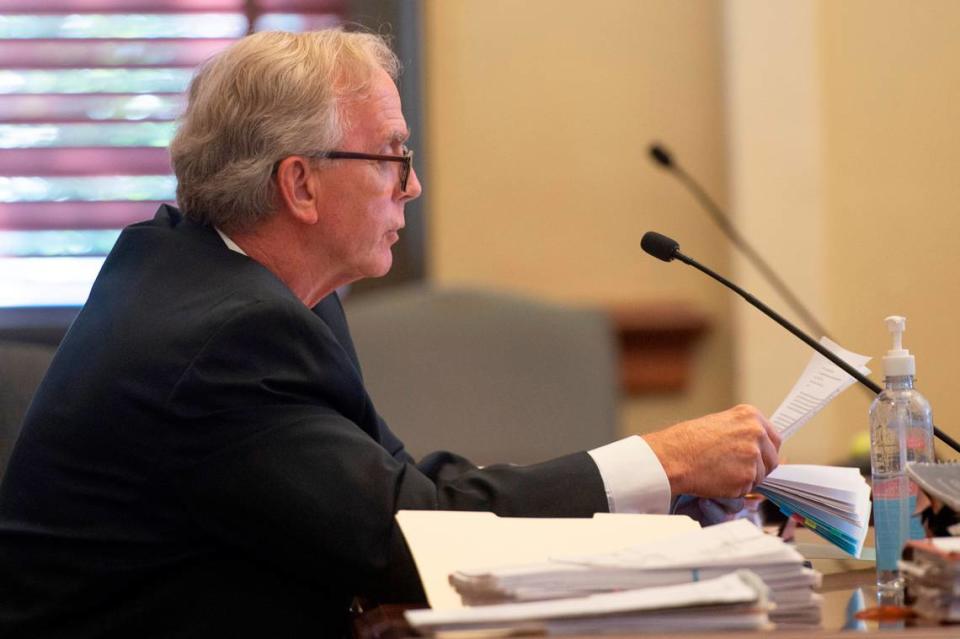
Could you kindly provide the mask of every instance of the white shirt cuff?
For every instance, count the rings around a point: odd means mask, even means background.
[[[610,513],[637,513],[664,514],[669,512],[671,497],[669,481],[661,464],[647,443],[639,436],[634,435],[588,451],[598,467],[605,488]]]

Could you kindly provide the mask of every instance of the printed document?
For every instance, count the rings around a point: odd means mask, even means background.
[[[819,353],[814,353],[802,374],[788,395],[769,419],[784,442],[843,391],[855,382],[854,378]],[[866,366],[870,358],[847,350],[824,336],[819,343],[825,347],[863,375],[867,375],[871,372]]]

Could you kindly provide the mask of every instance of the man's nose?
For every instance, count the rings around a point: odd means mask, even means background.
[[[412,166],[408,180],[406,189],[402,194],[401,198],[403,201],[407,201],[415,199],[420,196],[422,190],[422,186],[418,178],[416,170]]]

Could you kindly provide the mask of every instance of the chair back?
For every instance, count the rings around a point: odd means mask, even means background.
[[[0,478],[2,476],[19,433],[22,421],[36,390],[44,376],[57,348],[50,345],[0,341]]]
[[[506,462],[531,463],[604,444],[616,437],[618,387],[613,336],[607,317],[598,310],[567,307],[493,291],[406,286],[346,299],[345,306],[368,389],[381,415],[416,458],[435,450],[451,450],[481,464]]]

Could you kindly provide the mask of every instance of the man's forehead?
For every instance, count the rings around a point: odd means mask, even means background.
[[[353,129],[365,129],[384,141],[403,143],[408,139],[410,134],[403,116],[399,93],[392,79],[386,72],[382,71],[375,75],[373,81],[366,91],[344,101],[344,109]]]
[[[381,117],[377,119],[372,123],[376,128],[376,134],[378,139],[391,144],[404,144],[411,135],[401,112],[398,108],[395,112],[380,112]]]

